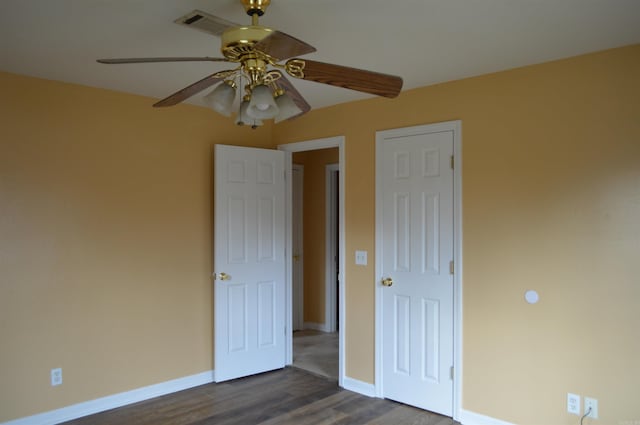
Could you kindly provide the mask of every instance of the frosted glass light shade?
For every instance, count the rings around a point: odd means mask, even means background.
[[[217,86],[213,91],[204,97],[205,104],[217,112],[227,117],[231,116],[233,102],[235,98],[235,88],[225,81]]]
[[[247,113],[247,109],[249,105],[249,101],[242,101],[240,106],[240,110],[237,116],[235,121],[237,125],[248,125],[254,128],[263,125],[262,121],[249,116]]]
[[[279,114],[275,118],[275,123],[285,120],[300,114],[302,111],[295,103],[289,94],[285,93],[276,99],[276,104],[279,109]]]
[[[247,114],[251,117],[258,119],[271,119],[278,115],[279,111],[270,89],[264,85],[259,85],[252,90],[251,97],[247,110]]]

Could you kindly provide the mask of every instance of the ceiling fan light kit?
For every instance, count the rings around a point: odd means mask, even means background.
[[[221,33],[221,52],[224,58],[200,57],[190,57],[99,59],[100,63],[112,64],[203,61],[238,63],[236,68],[217,72],[155,103],[153,107],[163,107],[175,105],[216,84],[216,88],[204,97],[205,104],[224,116],[231,116],[235,99],[238,93],[237,87],[244,87],[244,95],[240,89],[240,98],[236,123],[254,128],[261,125],[263,120],[274,119],[276,123],[294,118],[307,112],[312,108],[285,76],[326,84],[391,98],[396,97],[402,88],[402,78],[396,76],[325,63],[295,57],[315,52],[315,48],[285,33],[259,25],[258,18],[264,14],[271,0],[239,0],[253,20],[250,26],[234,25]],[[226,21],[199,11],[194,11],[174,22],[218,35],[218,28]]]
[[[246,125],[252,127],[250,128],[255,129],[258,127],[263,125],[263,121],[252,117],[247,114],[247,109],[249,105],[249,100],[243,100],[240,105],[239,112],[237,115],[235,123],[238,125],[242,126]]]
[[[222,115],[229,117],[231,116],[233,104],[236,94],[235,86],[236,87],[235,81],[230,80],[225,80],[223,83],[219,84],[216,88],[203,98],[206,105]]]
[[[280,122],[297,116],[303,113],[303,112],[295,103],[291,96],[287,93],[281,93],[276,99],[276,105],[278,106],[279,114],[276,116],[274,121],[276,124]]]
[[[252,91],[249,104],[247,110],[247,114],[252,117],[263,120],[268,119],[272,119],[277,116],[279,111],[270,88],[263,84],[254,87]]]

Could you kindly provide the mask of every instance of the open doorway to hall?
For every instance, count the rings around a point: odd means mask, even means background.
[[[339,356],[338,352],[340,325],[338,306],[339,284],[339,191],[339,148],[329,148],[294,153],[292,158],[293,162],[293,198],[292,202],[293,232],[293,366],[333,379],[338,380]]]

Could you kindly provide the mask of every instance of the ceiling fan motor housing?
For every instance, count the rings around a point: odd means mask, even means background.
[[[257,55],[258,53],[253,48],[254,45],[273,33],[272,29],[261,26],[244,26],[240,27],[229,28],[222,33],[221,51],[225,58],[233,62],[240,62],[248,55]]]

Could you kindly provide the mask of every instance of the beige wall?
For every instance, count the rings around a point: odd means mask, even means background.
[[[338,148],[316,150],[293,153],[293,163],[304,165],[303,226],[304,278],[304,321],[316,324],[325,324],[326,260],[326,165],[339,163]]]
[[[153,99],[0,73],[0,422],[212,369],[213,354],[212,323],[212,176],[214,143],[270,146],[270,128],[254,131],[228,124],[228,120],[202,108],[185,106],[163,109],[152,108]],[[49,386],[49,369],[61,366],[65,383],[59,387]]]
[[[319,110],[299,120],[274,126],[274,142],[283,143],[340,135],[346,137],[346,258],[352,258],[356,248],[374,252],[374,177],[375,131],[450,120],[462,120],[464,340],[463,409],[522,425],[576,424],[579,418],[566,414],[566,393],[571,392],[599,399],[600,424],[616,425],[626,420],[640,420],[638,394],[640,347],[640,289],[637,266],[640,254],[640,45],[403,92],[397,100],[378,99],[351,103]],[[346,266],[346,375],[367,382],[374,382],[374,263],[359,268],[349,261]],[[524,303],[524,293],[529,287],[540,292],[541,302],[533,306]]]
[[[637,397],[640,316],[637,268],[640,244],[640,48],[635,46],[408,91],[395,100],[374,99],[317,110],[297,120],[254,132],[238,128],[202,108],[183,106],[161,110],[150,108],[150,99],[0,73],[0,360],[0,421],[11,419],[212,369],[211,252],[211,155],[214,142],[266,146],[338,135],[346,137],[346,258],[352,258],[355,248],[374,254],[374,143],[376,130],[460,119],[463,127],[464,333],[463,409],[523,425],[576,424],[579,418],[565,414],[567,391],[600,399],[600,424],[619,425],[620,421],[640,419]],[[350,261],[346,267],[346,375],[373,383],[374,315],[374,264],[356,268]],[[53,389],[48,384],[48,371],[62,366],[66,383]],[[533,307],[522,302],[525,289],[538,289],[542,301]]]

